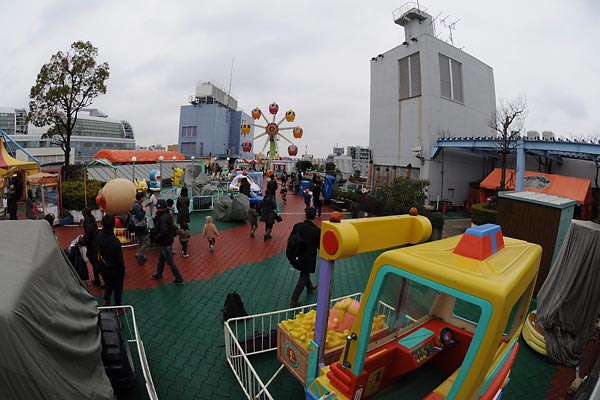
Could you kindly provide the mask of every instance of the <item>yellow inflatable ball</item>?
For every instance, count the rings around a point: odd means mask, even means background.
[[[116,216],[119,215],[126,215],[131,208],[135,200],[136,186],[130,181],[126,179],[118,178],[106,183],[98,197],[100,207],[108,214]]]

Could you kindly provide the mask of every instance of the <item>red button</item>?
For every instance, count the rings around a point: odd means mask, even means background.
[[[335,232],[330,230],[324,233],[322,241],[324,250],[328,253],[328,254],[333,255],[338,252],[339,244],[339,240]]]

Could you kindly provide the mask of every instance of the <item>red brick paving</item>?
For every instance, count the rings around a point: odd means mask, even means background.
[[[260,222],[254,238],[249,236],[250,228],[248,224],[221,231],[217,239],[214,253],[210,253],[208,243],[201,235],[193,235],[189,241],[188,248],[189,258],[183,258],[181,254],[181,246],[176,238],[173,246],[175,263],[186,281],[209,279],[214,275],[236,267],[241,264],[260,262],[281,252],[285,249],[288,237],[293,225],[298,222],[304,220],[304,203],[301,196],[289,195],[286,206],[279,201],[279,210],[284,221],[275,224],[272,233],[272,238],[266,241],[263,240],[264,224]],[[174,279],[167,265],[161,282],[150,279],[150,275],[155,273],[158,260],[158,251],[155,247],[146,254],[148,261],[143,265],[139,265],[135,259],[136,246],[122,248],[126,267],[124,290],[133,289],[155,288]],[[63,249],[77,236],[83,233],[83,228],[76,226],[65,226],[54,229]],[[98,288],[90,286],[91,294],[99,295],[103,292]],[[327,217],[330,210],[326,205],[323,209],[323,218]],[[314,220],[320,227],[320,219]]]

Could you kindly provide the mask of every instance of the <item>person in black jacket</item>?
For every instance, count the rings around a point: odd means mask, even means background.
[[[9,215],[11,220],[17,220],[17,193],[13,184],[11,184],[8,191],[7,196],[7,210],[6,210]]]
[[[98,260],[98,253],[99,247],[98,240],[99,232],[95,217],[92,214],[90,208],[83,208],[82,213],[84,218],[83,222],[84,234],[79,240],[79,244],[87,247],[86,255],[92,267],[94,278],[91,283],[98,286],[101,286],[100,275],[97,264]]]
[[[291,298],[291,307],[298,307],[301,305],[299,298],[305,286],[309,295],[317,288],[317,284],[312,283],[310,277],[310,273],[314,273],[316,269],[316,265],[317,253],[319,248],[321,229],[315,225],[313,221],[316,215],[316,210],[312,207],[308,207],[305,211],[306,217],[305,221],[295,224],[290,235],[297,232],[301,236],[304,241],[304,255],[300,260],[300,275]]]
[[[175,278],[170,284],[177,285],[182,285],[184,281],[173,259],[172,248],[176,231],[176,227],[171,216],[165,200],[160,198],[157,203],[158,210],[155,218],[154,225],[157,230],[155,241],[159,247],[160,254],[157,266],[157,273],[150,276],[155,280],[162,280],[162,276],[164,269],[165,262],[168,264]]]
[[[246,177],[242,177],[241,179],[240,177],[239,192],[240,193],[244,194],[248,197],[250,197],[251,186],[247,178]]]
[[[277,213],[277,207],[275,197],[268,190],[266,195],[261,202],[260,209],[260,215],[261,221],[265,222],[265,233],[263,237],[264,241],[271,238],[271,234]]]
[[[314,209],[315,207],[317,213],[317,217],[320,218],[321,217],[323,201],[323,187],[321,179],[317,177],[314,182],[312,190],[313,196],[313,201]]]
[[[274,197],[276,196],[277,188],[278,190],[278,185],[275,179],[275,175],[273,174],[271,174],[268,181],[267,182],[267,189],[266,191],[268,195],[269,193]]]
[[[99,253],[102,258],[96,262],[104,264],[102,275],[106,283],[103,304],[105,306],[109,306],[111,297],[114,292],[114,305],[119,307],[122,303],[122,294],[125,271],[125,267],[120,240],[114,235],[115,217],[109,214],[105,214],[102,219],[102,228],[98,236],[98,241]],[[122,309],[118,311],[122,314]]]

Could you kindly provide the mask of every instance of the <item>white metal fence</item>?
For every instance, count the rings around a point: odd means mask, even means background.
[[[116,312],[121,309],[124,313],[123,315],[124,323],[124,329],[128,344],[135,344],[144,380],[145,387],[150,400],[158,400],[158,396],[155,389],[147,360],[144,346],[138,330],[133,306],[129,305],[124,305],[120,306],[108,306],[98,307],[99,310],[113,310]]]
[[[261,371],[263,377],[255,370],[250,361],[249,356],[263,353],[277,351],[277,336],[276,331],[278,323],[285,320],[292,319],[300,312],[307,312],[316,308],[316,303],[296,308],[230,319],[224,323],[224,333],[226,356],[227,361],[248,399],[273,399],[267,388],[274,380],[284,367],[282,363],[270,377],[268,372]],[[394,309],[384,303],[380,303],[376,314],[385,314],[387,318]],[[357,293],[331,300],[330,308],[338,301],[346,298],[350,298],[360,301],[363,293]]]

